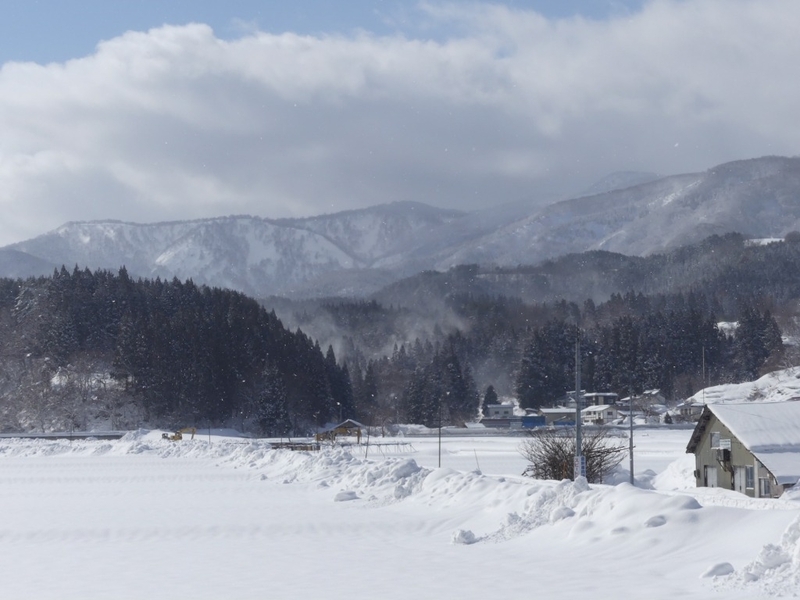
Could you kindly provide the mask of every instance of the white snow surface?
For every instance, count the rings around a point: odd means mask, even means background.
[[[0,440],[0,553],[3,598],[349,598],[404,599],[567,598],[751,598],[800,594],[800,493],[776,500],[752,499],[728,490],[692,488],[692,457],[683,453],[691,431],[653,428],[635,430],[636,488],[627,483],[596,485],[581,481],[539,481],[519,476],[526,463],[518,453],[519,438],[505,436],[444,437],[440,450],[437,436],[373,439],[369,447],[328,448],[316,453],[273,450],[267,441],[199,434],[192,440],[169,442],[157,431],[136,431],[117,441]],[[627,482],[627,472],[620,470],[613,479]]]
[[[750,401],[757,401],[774,402],[800,398],[800,367],[792,367],[770,373],[754,381],[735,384],[726,384],[707,387],[688,399],[689,402],[724,403]]]

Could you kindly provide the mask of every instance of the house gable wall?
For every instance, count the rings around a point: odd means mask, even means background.
[[[697,487],[702,487],[706,485],[705,478],[706,468],[716,468],[717,487],[735,490],[736,486],[735,476],[736,467],[753,467],[754,478],[752,487],[744,490],[747,496],[753,496],[764,495],[759,493],[759,479],[765,479],[769,481],[770,496],[777,497],[783,492],[783,487],[779,486],[770,473],[715,415],[711,414],[695,450],[696,469],[695,474]],[[718,434],[721,440],[730,440],[730,462],[721,463],[718,459],[717,449],[712,447],[712,434]]]

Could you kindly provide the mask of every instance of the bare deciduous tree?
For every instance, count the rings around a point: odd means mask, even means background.
[[[530,463],[522,474],[533,478],[561,480],[573,478],[574,461],[576,445],[575,432],[574,428],[543,428],[533,430],[520,446],[520,452]],[[612,437],[606,428],[583,430],[581,449],[586,461],[586,473],[588,481],[594,483],[600,482],[620,463],[627,453],[627,447],[625,443]]]

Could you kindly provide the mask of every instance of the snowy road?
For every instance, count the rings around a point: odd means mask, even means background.
[[[369,462],[342,452],[312,454],[269,451],[263,444],[236,441],[167,443],[155,432],[116,442],[0,441],[0,568],[4,598],[268,598],[485,599],[488,595],[506,598],[751,598],[769,587],[743,587],[739,580],[700,578],[711,567],[728,562],[739,571],[755,559],[764,544],[775,543],[800,512],[791,502],[775,507],[743,500],[742,506],[699,506],[691,495],[641,490],[626,485],[583,488],[575,484],[534,482],[514,475],[519,472],[513,442],[499,438],[446,442],[442,469],[435,469],[439,449],[435,440],[414,440],[414,452],[391,457],[370,456]],[[679,443],[669,434],[640,444],[652,451],[651,464],[663,464]],[[477,458],[488,472],[500,470],[505,456],[511,475],[504,477],[472,472]]]

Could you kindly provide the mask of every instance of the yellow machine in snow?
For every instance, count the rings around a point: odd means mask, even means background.
[[[167,439],[173,441],[177,441],[183,439],[183,434],[187,433],[191,433],[191,439],[193,439],[196,432],[196,428],[192,427],[187,427],[179,430],[173,434],[165,433],[162,434],[162,439]]]

